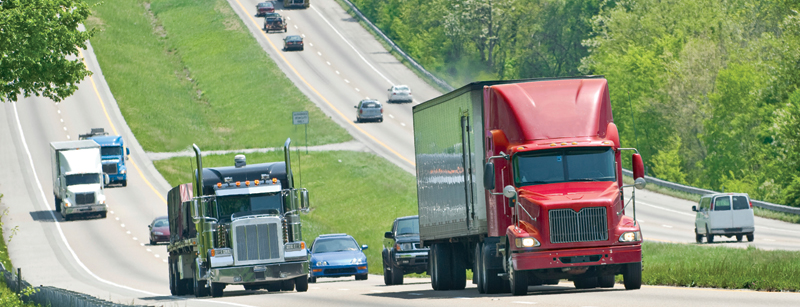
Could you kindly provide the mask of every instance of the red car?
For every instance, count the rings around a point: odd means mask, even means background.
[[[168,217],[166,216],[162,216],[155,219],[148,226],[149,230],[149,241],[150,245],[155,245],[160,242],[164,242],[169,243],[170,239],[170,233]]]
[[[257,12],[256,16],[259,17],[266,15],[268,13],[273,13],[275,10],[273,2],[262,2],[257,4]]]

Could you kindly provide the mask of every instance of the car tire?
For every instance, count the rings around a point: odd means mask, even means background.
[[[384,263],[383,267],[384,273],[384,282],[386,286],[390,286],[393,285],[392,281],[393,281],[392,277],[392,273],[385,263]]]
[[[703,235],[702,235],[698,233],[697,234],[697,229],[695,228],[696,243],[702,243]]]
[[[150,246],[151,245],[156,245],[157,242],[151,239],[149,241]]]
[[[746,236],[748,242],[753,242],[754,238],[754,234],[752,233],[748,234]]]
[[[402,285],[404,281],[404,273],[402,268],[398,266],[393,265],[391,268],[391,283],[394,285]]]
[[[308,289],[309,285],[310,277],[306,275],[304,275],[296,278],[295,278],[294,282],[295,286],[295,290],[298,292],[306,292]]]
[[[598,287],[598,278],[596,277],[581,277],[579,278],[575,278],[573,281],[574,285],[576,289],[592,289]]]
[[[381,118],[377,121],[380,122],[384,121],[383,120],[383,118]]]
[[[222,297],[223,295],[223,291],[225,287],[225,284],[221,283],[212,282],[210,286],[210,290],[212,298],[213,297]]]
[[[317,279],[318,278],[309,276],[308,278],[308,282],[311,283],[316,283]]]
[[[363,273],[365,274],[357,274],[355,277],[356,280],[362,280],[360,281],[367,280],[368,280],[368,273]]]
[[[623,280],[626,291],[627,290],[641,289],[642,277],[642,266],[641,262],[627,264],[624,270],[623,275]]]
[[[301,46],[300,51],[303,51],[304,49],[304,47],[302,47]]]
[[[714,239],[714,235],[712,235],[708,229],[707,227],[706,230],[706,242],[709,243],[713,243]]]
[[[604,288],[613,288],[615,284],[615,275],[602,275],[597,277],[598,285],[599,287]]]

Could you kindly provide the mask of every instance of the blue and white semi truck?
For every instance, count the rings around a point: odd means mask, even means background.
[[[80,140],[92,140],[101,146],[102,166],[103,172],[108,175],[111,183],[120,183],[123,187],[127,186],[127,171],[125,161],[127,160],[130,153],[129,149],[125,147],[121,136],[111,136],[101,128],[92,128],[90,133],[78,135]]]

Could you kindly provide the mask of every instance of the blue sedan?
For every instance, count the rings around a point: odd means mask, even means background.
[[[309,250],[311,270],[309,278],[309,282],[314,283],[318,277],[332,277],[355,276],[355,280],[367,280],[368,276],[368,266],[366,256],[362,251],[369,247],[366,245],[359,246],[355,239],[351,236],[346,234],[331,234],[329,235],[321,235],[315,239]]]

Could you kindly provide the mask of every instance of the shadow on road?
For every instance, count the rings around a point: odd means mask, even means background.
[[[464,290],[452,291],[437,291],[433,290],[411,291],[405,291],[389,292],[393,286],[386,286],[383,290],[388,292],[378,293],[370,293],[365,295],[369,296],[390,298],[411,300],[418,299],[453,299],[454,297],[467,298],[494,297],[499,297],[510,296],[510,293],[490,294],[481,294],[474,288],[469,288]],[[558,286],[531,286],[528,290],[528,296],[557,295],[557,294],[578,293],[608,292],[625,291],[624,289],[602,289],[598,288],[594,289],[576,289],[572,287]]]

